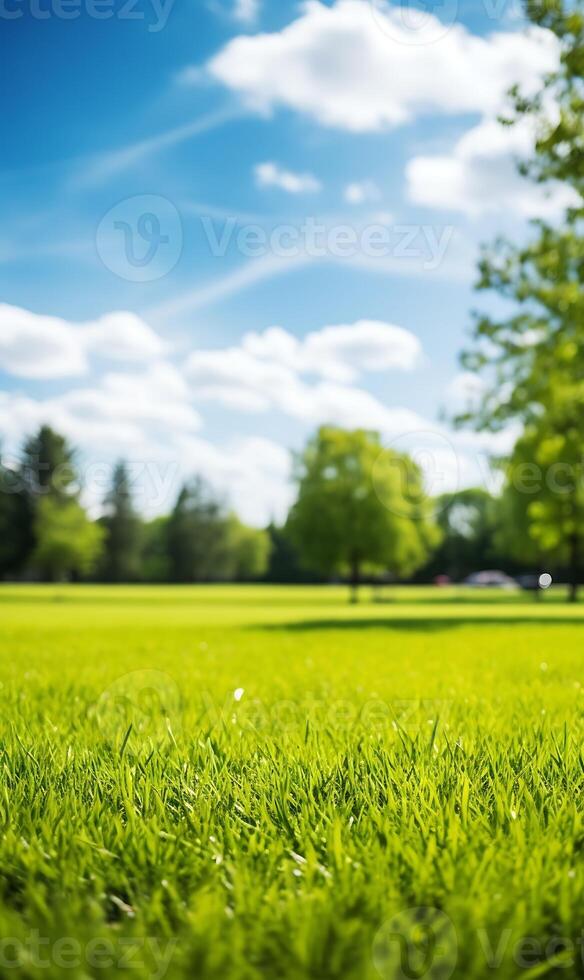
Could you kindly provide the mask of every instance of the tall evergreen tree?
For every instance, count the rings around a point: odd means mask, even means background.
[[[0,460],[0,578],[15,575],[21,572],[34,546],[33,522],[34,518],[31,502],[25,492],[20,474]]]
[[[43,425],[35,435],[26,440],[23,448],[20,468],[23,485],[28,495],[33,499],[46,496],[61,500],[77,497],[79,493],[79,486],[75,463],[75,452],[64,437],[47,425]]]
[[[210,489],[199,477],[182,487],[167,526],[169,560],[172,579],[177,582],[195,582],[225,578],[228,564],[229,540],[229,530],[228,521],[222,506]]]
[[[123,582],[135,580],[140,574],[141,521],[133,506],[128,469],[125,462],[121,461],[115,466],[111,487],[104,501],[104,514],[101,523],[105,531],[105,544],[101,572],[103,578],[109,582]]]

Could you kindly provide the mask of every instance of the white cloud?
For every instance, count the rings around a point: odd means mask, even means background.
[[[260,0],[234,0],[233,15],[234,19],[244,24],[252,24],[258,19],[260,8]]]
[[[293,491],[290,481],[291,460],[289,452],[283,447],[266,438],[254,437],[235,439],[222,446],[217,446],[199,437],[187,437],[178,440],[182,468],[187,473],[200,472],[221,492],[243,520],[257,526],[264,526],[272,519],[282,522],[292,501]]]
[[[302,373],[315,373],[331,380],[345,382],[354,380],[363,372],[374,372],[394,369],[409,370],[415,366],[421,356],[421,346],[417,337],[405,328],[377,321],[361,320],[353,324],[326,326],[317,331],[310,332],[301,340],[279,327],[270,327],[262,333],[251,333],[243,336],[242,349],[261,359],[284,365]]]
[[[191,395],[183,378],[173,366],[164,362],[158,362],[136,372],[114,372],[106,374],[95,385],[72,388],[54,397],[37,400],[21,394],[3,395],[0,401],[0,431],[13,446],[27,433],[42,423],[51,424],[74,442],[97,453],[146,451],[155,442],[163,446],[169,441],[169,433],[197,431],[201,424],[200,416],[191,403]]]
[[[112,360],[127,361],[146,361],[161,357],[164,352],[164,345],[159,336],[135,314],[128,312],[116,312],[106,315],[83,328],[84,340],[87,349],[91,352]]]
[[[381,195],[378,187],[373,181],[369,180],[358,182],[354,182],[347,185],[344,190],[344,199],[347,203],[357,205],[374,202],[379,200]]]
[[[377,321],[361,320],[353,324],[328,326],[309,333],[301,340],[279,326],[272,327],[260,333],[249,333],[244,336],[239,347],[192,352],[186,364],[187,375],[208,397],[210,386],[232,386],[254,394],[256,408],[267,407],[263,399],[276,397],[284,388],[297,383],[296,374],[314,374],[331,381],[352,382],[362,373],[392,370],[411,370],[421,357],[421,345],[415,335],[401,327]]]
[[[77,389],[55,399],[38,401],[23,395],[0,394],[0,428],[11,452],[15,452],[23,437],[44,422],[50,424],[66,435],[82,452],[80,466],[84,502],[96,517],[100,513],[102,501],[111,481],[112,469],[117,458],[122,457],[128,461],[136,505],[148,516],[168,512],[174,504],[181,484],[196,473],[205,476],[244,520],[261,527],[272,518],[283,519],[291,501],[292,489],[289,481],[290,456],[287,450],[268,439],[257,437],[235,438],[222,445],[214,445],[196,432],[199,424],[198,415],[173,395],[175,379],[168,365],[158,365],[153,373],[141,377],[112,376],[96,389]],[[155,405],[147,405],[148,393]]]
[[[88,369],[83,342],[80,331],[65,321],[55,317],[37,315],[26,310],[0,303],[0,368],[11,374],[34,379],[63,377],[83,374]]]
[[[0,368],[15,376],[34,379],[50,379],[80,376],[89,370],[88,356],[93,354],[113,361],[147,361],[161,357],[165,346],[155,332],[135,314],[128,312],[114,312],[94,321],[83,323],[72,323],[57,317],[45,316],[5,304],[0,304]]]
[[[326,326],[320,331],[309,333],[302,344],[302,352],[308,364],[325,376],[342,381],[354,380],[361,372],[378,372],[394,369],[409,370],[415,367],[421,357],[421,346],[417,336],[404,328],[378,321],[361,320],[351,325]]]
[[[339,0],[330,6],[315,0],[308,0],[302,6],[300,16],[281,31],[234,38],[207,63],[210,76],[241,96],[247,107],[263,113],[282,106],[304,114],[323,125],[355,132],[377,131],[403,123],[425,113],[458,114],[476,112],[493,115],[501,108],[505,93],[514,82],[533,89],[542,73],[551,69],[557,61],[558,42],[550,33],[534,27],[524,32],[498,32],[485,37],[475,36],[459,23],[446,30],[432,14],[425,17],[414,45],[399,8],[375,9],[365,0]],[[442,33],[439,43],[422,43],[435,40],[438,28]]]
[[[503,127],[496,118],[484,118],[482,122],[463,135],[448,154],[415,157],[407,163],[406,172],[409,198],[415,203],[437,208],[460,211],[474,217],[490,211],[511,211],[527,218],[538,216],[551,219],[568,206],[577,203],[577,194],[558,185],[550,189],[529,181],[520,175],[517,168],[517,160],[532,155],[534,144],[534,133],[527,123]]]
[[[291,194],[306,193],[315,193],[321,190],[322,185],[316,177],[308,173],[297,173],[284,169],[271,160],[255,165],[254,172],[256,183],[259,187],[276,187]]]
[[[330,326],[309,334],[301,340],[279,327],[273,327],[261,333],[246,334],[238,347],[193,352],[187,360],[185,371],[196,398],[218,402],[229,407],[251,412],[278,411],[309,426],[327,422],[354,427],[359,426],[377,429],[385,433],[393,433],[418,424],[416,413],[387,407],[367,391],[350,385],[363,373],[396,369],[409,371],[418,362],[421,352],[419,341],[408,330],[376,321],[359,321],[355,324]],[[306,381],[301,375],[316,375],[317,381]]]
[[[450,403],[453,404],[456,410],[462,410],[476,404],[485,391],[485,384],[484,379],[475,373],[468,371],[464,371],[458,373],[451,381],[447,387],[447,395]]]

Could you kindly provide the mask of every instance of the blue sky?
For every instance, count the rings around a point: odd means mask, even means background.
[[[558,54],[545,32],[525,30],[516,0],[442,0],[414,8],[370,0],[296,3],[244,0],[3,0],[1,41],[5,98],[0,187],[3,219],[0,240],[0,432],[9,455],[41,420],[57,426],[80,447],[88,501],[96,507],[113,460],[125,455],[134,465],[139,503],[148,514],[168,509],[184,475],[202,471],[252,523],[282,516],[290,498],[289,455],[320,422],[370,426],[427,464],[432,491],[484,479],[488,452],[505,441],[454,433],[440,419],[442,409],[454,410],[473,389],[474,381],[461,375],[457,360],[477,297],[472,288],[478,243],[500,232],[523,236],[530,216],[553,213],[563,203],[557,194],[548,199],[516,175],[513,158],[529,151],[532,135],[526,129],[505,130],[496,122],[508,87],[515,81],[532,90]]]

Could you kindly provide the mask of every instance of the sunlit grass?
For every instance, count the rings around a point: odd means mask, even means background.
[[[455,977],[582,976],[581,947],[569,948],[581,936],[584,892],[582,793],[584,783],[582,633],[583,607],[570,607],[551,593],[538,603],[531,596],[421,589],[386,589],[380,602],[349,606],[344,588],[202,587],[198,588],[6,587],[0,591],[2,759],[0,873],[0,936],[19,940],[9,949],[0,938],[0,975],[18,958],[18,976],[125,976],[124,957],[144,964],[129,975],[181,977],[379,977],[402,977],[391,954],[374,956],[374,939],[385,923],[403,923],[411,907],[430,906],[443,910],[452,922],[457,943]],[[533,936],[531,960],[518,941]],[[446,977],[451,947],[441,970],[426,976]],[[45,943],[34,951],[34,935]]]

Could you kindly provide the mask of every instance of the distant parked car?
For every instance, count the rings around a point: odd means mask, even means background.
[[[479,572],[473,573],[464,580],[464,584],[475,587],[486,588],[517,589],[519,587],[517,582],[510,576],[499,570],[485,570]]]

